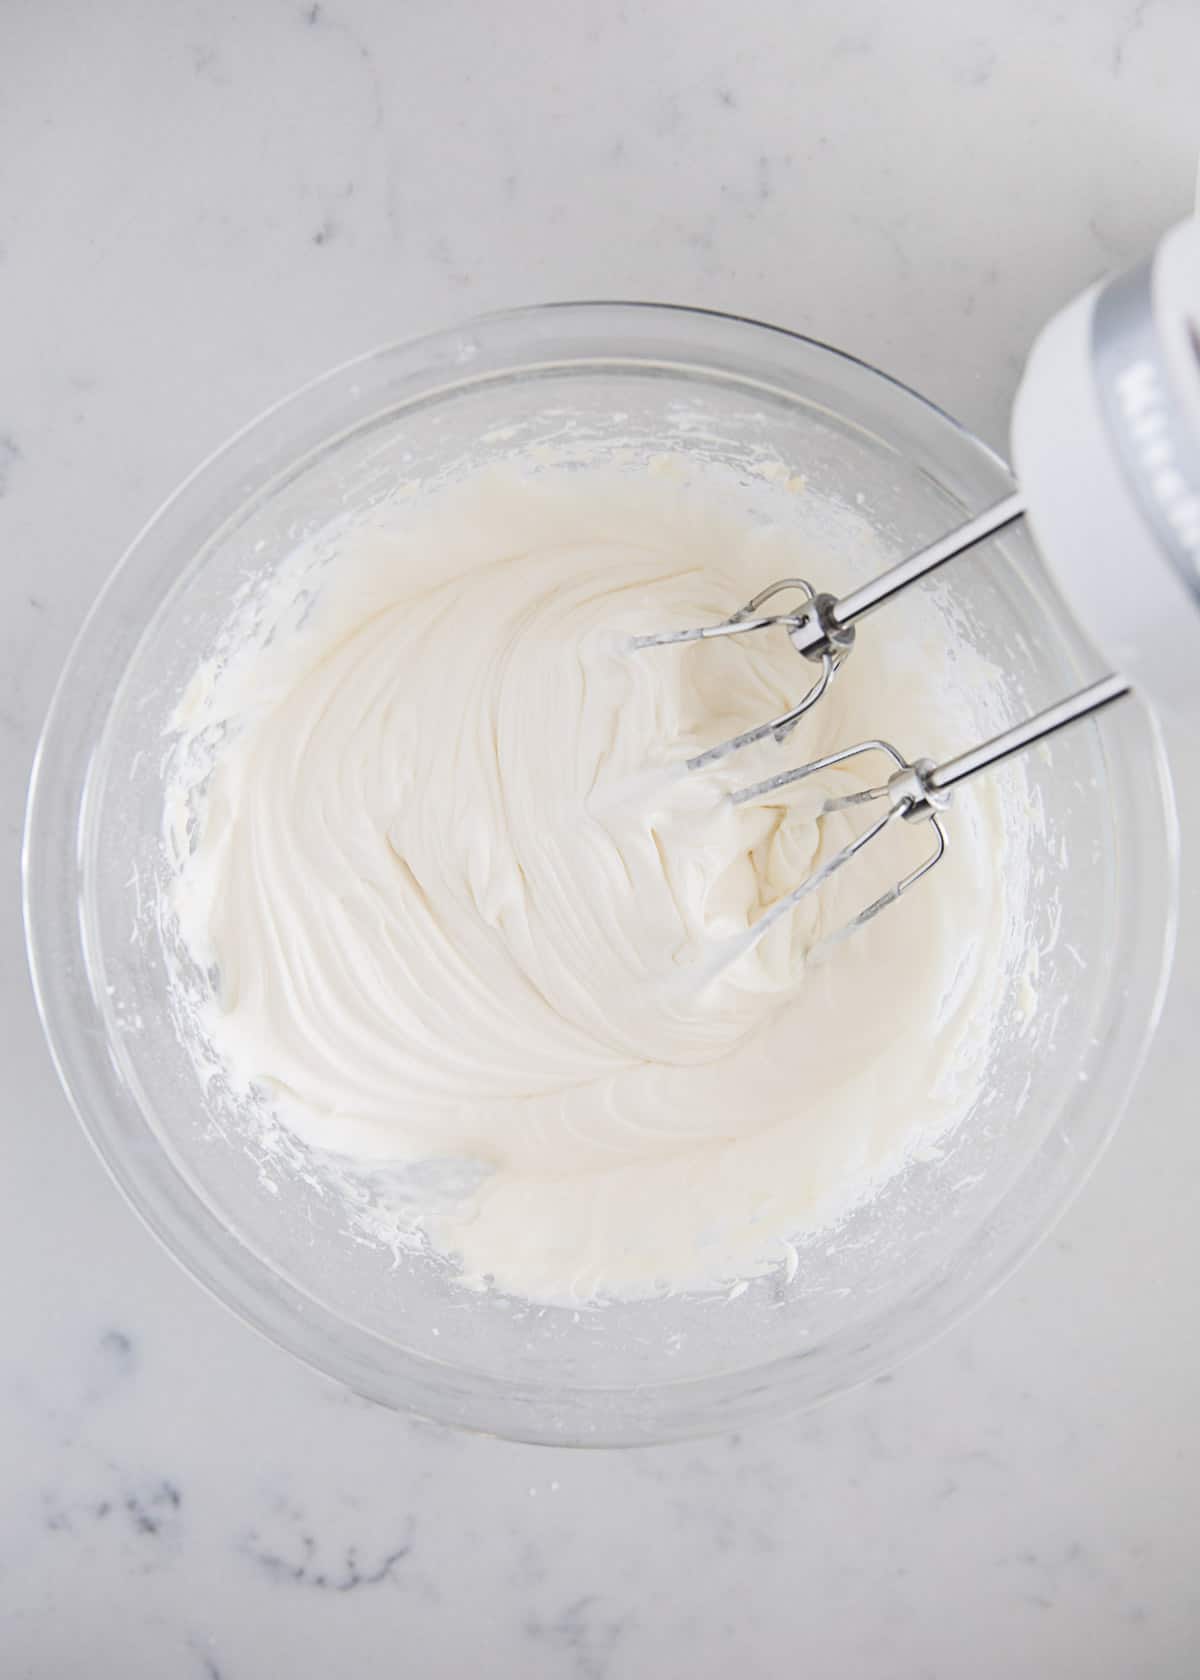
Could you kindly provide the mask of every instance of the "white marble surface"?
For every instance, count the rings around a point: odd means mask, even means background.
[[[238,1680],[362,1673],[606,1680],[784,1674],[887,1677],[1186,1677],[1200,1670],[1197,1284],[1200,1145],[1192,1086],[1200,933],[1193,858],[1179,973],[1153,1059],[1118,1142],[1054,1237],[972,1321],[893,1376],[806,1418],[703,1445],[589,1457],[460,1438],[356,1402],[256,1338],[182,1276],[117,1198],[67,1111],[41,1042],[21,958],[15,875],[22,788],[51,682],[89,600],[131,534],[185,471],[254,411],[336,359],[489,307],[549,297],[639,294],[747,312],[812,332],[881,363],[999,442],[1023,346],[1049,308],[1190,206],[1195,180],[1200,12],[1192,0],[908,0],[608,3],[462,0],[8,1],[0,53],[0,556],[0,765],[6,874],[1,1016],[6,1087],[0,1237],[5,1306],[0,1361],[0,1669],[4,1679]],[[1200,753],[1177,742],[1180,777],[1200,785]]]

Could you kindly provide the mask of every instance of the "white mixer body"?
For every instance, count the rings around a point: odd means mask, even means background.
[[[1147,263],[1091,288],[1048,323],[1034,343],[1014,406],[1011,431],[1012,456],[1035,542],[1065,601],[1104,657],[1150,701],[1174,710],[1200,699],[1200,222],[1188,221],[1169,231]]]

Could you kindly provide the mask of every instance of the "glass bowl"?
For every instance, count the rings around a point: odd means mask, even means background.
[[[439,1420],[532,1442],[623,1445],[715,1432],[824,1399],[895,1364],[982,1299],[1056,1219],[1097,1158],[1132,1088],[1161,1004],[1170,957],[1176,889],[1174,810],[1157,731],[1148,712],[1130,701],[1027,758],[1038,1007],[1022,1016],[1013,975],[1015,1029],[993,1047],[985,1091],[940,1158],[915,1161],[806,1257],[795,1279],[760,1278],[736,1300],[684,1297],[574,1312],[461,1289],[439,1265],[345,1238],[345,1210],[300,1174],[263,1177],[263,1161],[213,1120],[213,1102],[173,1024],[163,919],[147,913],[169,876],[163,839],[163,744],[174,705],[226,622],[232,601],[297,544],[389,498],[398,484],[547,443],[637,454],[698,451],[746,472],[791,462],[820,499],[856,509],[899,555],[1012,489],[1005,464],[933,406],[863,363],[810,340],[746,320],[663,306],[599,303],[543,307],[499,316],[369,355],[323,376],[252,423],[191,476],[136,538],[87,618],[53,698],[33,773],[23,856],[29,956],[42,1018],[63,1085],[108,1170],[152,1230],[197,1279],[270,1338],[367,1397]],[[1094,661],[1019,530],[950,568],[938,581],[985,655],[1008,673],[999,709],[1010,718],[1058,698],[1097,673]]]

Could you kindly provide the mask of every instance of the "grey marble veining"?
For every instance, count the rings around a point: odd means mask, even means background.
[[[1195,183],[1200,12],[1187,0],[1025,0],[1003,7],[845,0],[732,8],[701,0],[622,6],[391,5],[382,0],[267,0],[257,5],[17,3],[7,10],[0,70],[0,302],[7,331],[0,394],[0,782],[8,892],[0,897],[6,1114],[0,1252],[6,1307],[0,1350],[0,1675],[5,1680],[240,1680],[360,1673],[610,1680],[774,1675],[1175,1680],[1200,1668],[1195,1560],[1200,1550],[1200,1359],[1194,1337],[1200,1139],[1189,1081],[1200,963],[1200,902],[1188,887],[1178,977],[1151,1064],[1120,1138],[1056,1234],[976,1317],[898,1372],[812,1415],[712,1443],[618,1454],[570,1455],[469,1438],[390,1415],[344,1393],[253,1336],[184,1278],[121,1204],[70,1117],[42,1048],[21,954],[15,875],[24,781],[53,679],[92,596],[129,537],[185,472],[252,413],[339,358],[483,309],[555,296],[661,297],[761,316],[841,344],[918,386],[998,445],[1025,345],[1051,308],[1190,206]],[[1200,751],[1175,741],[1190,834],[1200,837]]]

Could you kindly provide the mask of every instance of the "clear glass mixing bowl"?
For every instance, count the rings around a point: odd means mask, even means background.
[[[993,1050],[986,1092],[941,1159],[914,1163],[825,1243],[810,1245],[795,1280],[761,1279],[736,1300],[673,1299],[578,1313],[461,1291],[439,1265],[346,1241],[344,1211],[297,1176],[265,1192],[253,1153],[212,1122],[211,1103],[171,1022],[162,934],[146,908],[163,882],[163,735],[181,691],[218,636],[236,592],[305,538],[389,496],[397,483],[547,441],[654,450],[699,449],[735,466],[773,456],[794,464],[814,491],[860,509],[898,553],[915,547],[1012,488],[1004,463],[921,398],[849,356],[762,324],[663,306],[588,303],[520,311],[377,352],[328,374],[258,419],[197,471],[153,518],[120,563],[78,637],[50,709],[32,780],[24,856],[27,941],[43,1021],[64,1086],[107,1168],[147,1223],[191,1273],[257,1328],[316,1367],[382,1403],[512,1438],[570,1444],[635,1443],[714,1432],[823,1399],[892,1365],[976,1304],[1052,1224],[1097,1158],[1130,1092],[1155,1022],[1169,965],[1176,889],[1174,809],[1154,723],[1130,701],[1028,758],[1039,1002],[1031,1017]],[[1002,705],[1012,716],[1065,694],[1098,671],[1023,536],[1012,533],[941,579],[985,654],[1010,673]]]

